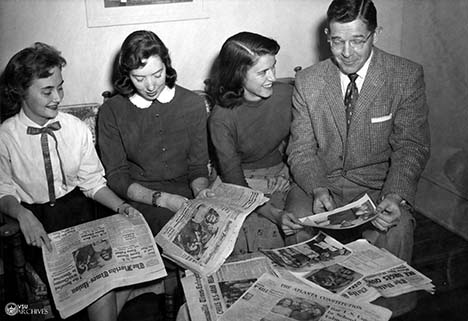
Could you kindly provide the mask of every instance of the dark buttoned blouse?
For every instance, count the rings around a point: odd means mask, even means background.
[[[208,160],[206,126],[207,114],[203,99],[194,93],[180,86],[176,86],[175,96],[169,103],[162,103],[155,100],[150,107],[143,109],[137,107],[130,102],[128,98],[120,95],[115,96],[104,103],[100,109],[98,120],[98,140],[102,161],[104,165],[109,186],[119,195],[126,198],[129,185],[135,182],[150,188],[157,182],[190,182],[199,177],[206,177]]]

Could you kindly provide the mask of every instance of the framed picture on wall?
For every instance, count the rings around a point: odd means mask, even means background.
[[[87,23],[88,27],[100,27],[120,25],[146,23],[174,21],[200,19],[208,18],[204,5],[204,0],[84,0],[86,5]]]

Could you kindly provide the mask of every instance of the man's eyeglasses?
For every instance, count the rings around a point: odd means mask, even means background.
[[[354,50],[358,50],[362,49],[371,36],[372,34],[373,36],[374,32],[370,32],[365,38],[357,38],[349,40],[348,39],[349,44]],[[329,37],[328,41],[333,50],[343,50],[347,41],[343,40],[339,38],[335,38],[331,39]]]

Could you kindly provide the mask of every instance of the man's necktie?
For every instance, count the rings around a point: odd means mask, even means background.
[[[348,75],[350,82],[347,87],[345,95],[344,103],[346,110],[345,108],[346,114],[347,126],[348,130],[354,110],[357,103],[358,97],[359,95],[357,86],[355,82],[358,76],[358,74],[354,73]]]
[[[61,159],[58,149],[56,136],[53,131],[59,130],[61,127],[60,122],[56,121],[43,128],[29,127],[27,129],[27,134],[32,135],[36,135],[41,134],[41,145],[44,159],[45,169],[47,180],[49,196],[50,204],[53,206],[56,200],[54,185],[54,181],[49,149],[47,135],[49,135],[55,140],[55,144],[57,153],[59,159],[63,185],[66,185],[66,182]]]

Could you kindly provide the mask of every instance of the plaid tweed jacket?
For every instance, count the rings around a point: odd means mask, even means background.
[[[329,178],[341,175],[357,183],[373,189],[382,190],[382,195],[395,192],[413,205],[418,180],[430,155],[430,137],[423,70],[420,65],[400,57],[392,55],[374,47],[370,65],[357,102],[348,133],[346,127],[346,118],[338,68],[330,58],[305,69],[297,74],[293,96],[293,109],[290,139],[288,149],[288,159],[293,177],[298,185],[311,195],[314,188],[329,186]]]

